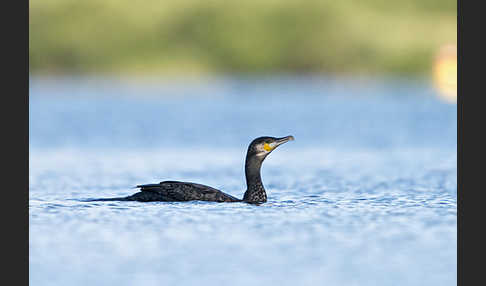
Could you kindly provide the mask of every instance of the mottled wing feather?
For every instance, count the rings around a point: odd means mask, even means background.
[[[158,201],[156,200],[169,201],[188,201],[193,200],[226,202],[229,201],[242,201],[234,197],[224,193],[214,188],[205,185],[188,182],[168,181],[164,181],[157,184],[152,184],[138,185],[137,187],[141,188],[142,193],[138,197],[144,200],[151,200]]]
[[[135,187],[140,188],[144,189],[142,188],[156,187],[160,187],[160,184],[146,184],[142,185],[138,185]]]

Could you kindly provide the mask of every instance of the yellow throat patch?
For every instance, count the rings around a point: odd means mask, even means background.
[[[273,149],[268,143],[264,143],[264,144],[263,148],[267,151],[271,151]]]

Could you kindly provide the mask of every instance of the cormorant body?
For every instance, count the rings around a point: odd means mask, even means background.
[[[173,202],[178,201],[193,201],[191,200],[222,202],[235,202],[262,203],[267,201],[267,196],[261,178],[260,171],[262,163],[268,154],[269,154],[278,146],[294,139],[293,135],[280,138],[268,137],[260,137],[253,140],[248,147],[245,163],[245,172],[247,187],[243,199],[239,199],[214,188],[204,185],[190,182],[168,181],[164,181],[157,184],[152,184],[138,185],[137,188],[140,188],[140,192],[134,194],[123,198],[115,198],[99,199],[95,201],[138,201],[142,202],[161,201]]]
[[[158,184],[137,185],[137,187],[141,189],[141,191],[131,196],[124,198],[127,200],[141,201],[145,202],[150,201],[189,201],[194,200],[224,202],[239,202],[241,200],[208,186],[200,184],[188,182],[170,181],[165,181]]]

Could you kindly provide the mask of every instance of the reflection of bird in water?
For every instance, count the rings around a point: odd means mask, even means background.
[[[222,202],[237,202],[262,203],[267,201],[266,193],[261,178],[260,171],[262,163],[268,154],[269,154],[278,146],[294,139],[293,135],[280,138],[268,137],[260,137],[253,140],[248,147],[245,164],[245,170],[247,189],[242,200],[236,198],[211,187],[199,184],[187,182],[170,181],[166,181],[155,184],[138,185],[141,191],[130,196],[119,198],[96,199],[92,201],[139,201],[143,202],[156,201],[190,201],[194,200]]]

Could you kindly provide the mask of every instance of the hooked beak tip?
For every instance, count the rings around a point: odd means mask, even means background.
[[[276,141],[277,145],[278,146],[285,143],[289,141],[292,141],[296,139],[294,137],[290,135],[291,136],[288,136],[280,138]]]

